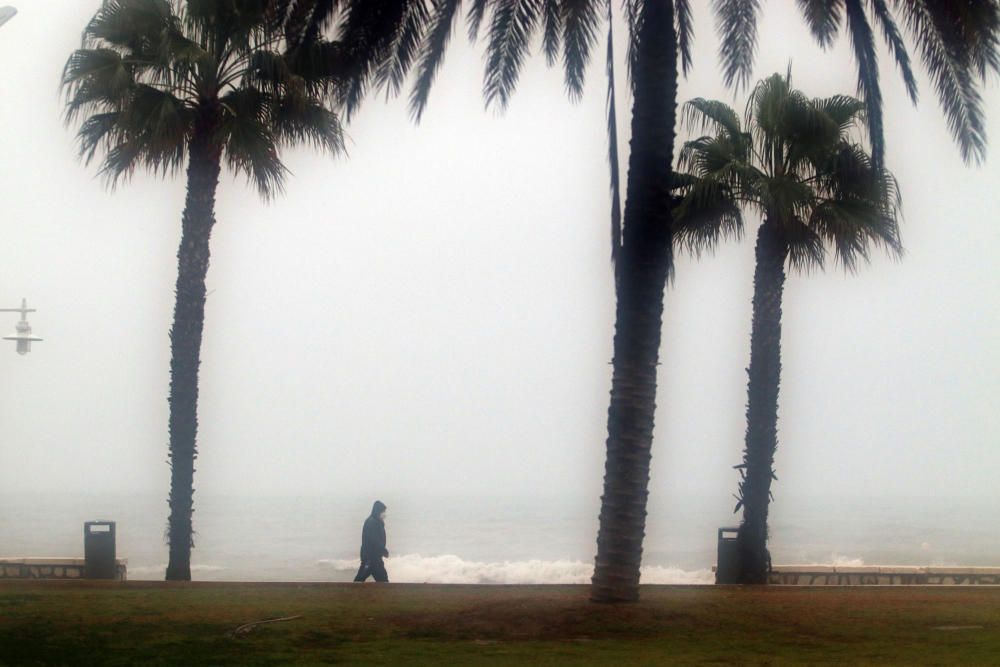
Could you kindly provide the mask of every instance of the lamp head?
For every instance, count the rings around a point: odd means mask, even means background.
[[[33,336],[30,325],[27,321],[22,320],[17,323],[15,334],[3,337],[4,340],[12,340],[16,342],[16,350],[19,354],[24,355],[30,352],[32,342],[44,340],[39,337]]]

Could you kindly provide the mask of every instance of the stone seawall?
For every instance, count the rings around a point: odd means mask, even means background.
[[[1000,585],[1000,567],[890,566],[837,566],[815,565],[775,565],[769,576],[769,583],[786,585]]]
[[[33,558],[8,558],[0,559],[0,579],[85,579],[85,558]],[[116,580],[124,582],[127,578],[127,559],[116,559]]]

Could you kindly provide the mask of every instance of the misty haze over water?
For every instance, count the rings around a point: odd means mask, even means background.
[[[367,105],[349,127],[351,157],[333,161],[304,150],[289,153],[290,178],[284,195],[265,207],[239,178],[224,177],[218,196],[201,375],[193,557],[195,579],[344,580],[357,553],[361,524],[376,496],[388,503],[389,573],[396,581],[586,581],[591,575],[606,433],[614,295],[609,249],[604,83],[596,61],[580,104],[566,102],[561,72],[527,60],[518,94],[503,117],[482,112],[482,54],[456,34],[423,122],[414,128],[402,100]],[[879,257],[853,277],[836,270],[789,278],[784,309],[780,433],[770,544],[774,562],[999,565],[1000,321],[1000,89],[992,84],[984,92],[991,152],[982,168],[963,166],[923,72],[921,105],[914,109],[895,76],[885,78],[887,158],[904,195],[903,261]],[[185,181],[139,175],[113,193],[80,162],[56,91],[63,66],[99,1],[30,0],[0,32],[5,102],[2,106],[0,308],[28,299],[39,343],[27,358],[0,347],[0,556],[81,556],[84,520],[118,521],[118,555],[129,559],[130,578],[163,579],[169,467],[165,464],[170,322]],[[666,308],[644,559],[646,581],[708,581],[718,527],[736,525],[732,507],[744,427],[754,244],[746,238],[699,259],[679,254]],[[772,0],[762,18],[757,78],[793,66],[796,86],[817,97],[855,91],[857,74],[845,39],[824,52],[813,43],[792,0]],[[695,2],[695,70],[680,84],[679,101],[701,96],[743,105],[720,81],[709,2]],[[628,95],[619,94],[620,148],[626,148]]]
[[[389,506],[387,524],[390,580],[400,582],[459,583],[585,583],[591,576],[597,504],[566,496],[541,498],[415,495],[384,498]],[[995,498],[803,497],[783,497],[773,505],[771,553],[775,564],[926,565],[992,566],[1000,549],[1000,502]],[[356,569],[361,525],[370,508],[369,499],[328,496],[221,496],[199,495],[193,574],[195,580],[349,581]],[[166,503],[157,496],[31,495],[0,495],[0,535],[4,536],[1,556],[83,556],[83,521],[97,519],[117,520],[119,558],[128,558],[129,579],[163,579]],[[712,583],[717,527],[736,525],[729,500],[694,496],[672,496],[651,502],[644,552],[643,583]]]

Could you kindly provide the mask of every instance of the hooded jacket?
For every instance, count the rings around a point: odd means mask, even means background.
[[[388,556],[386,548],[386,537],[384,524],[379,516],[387,507],[380,501],[375,501],[370,515],[364,522],[362,534],[362,543],[360,551],[360,559],[362,563]]]

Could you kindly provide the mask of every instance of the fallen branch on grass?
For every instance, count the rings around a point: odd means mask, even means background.
[[[261,620],[244,624],[238,627],[229,634],[233,637],[238,637],[246,634],[259,625],[288,621],[298,619],[303,616],[300,615]]]

